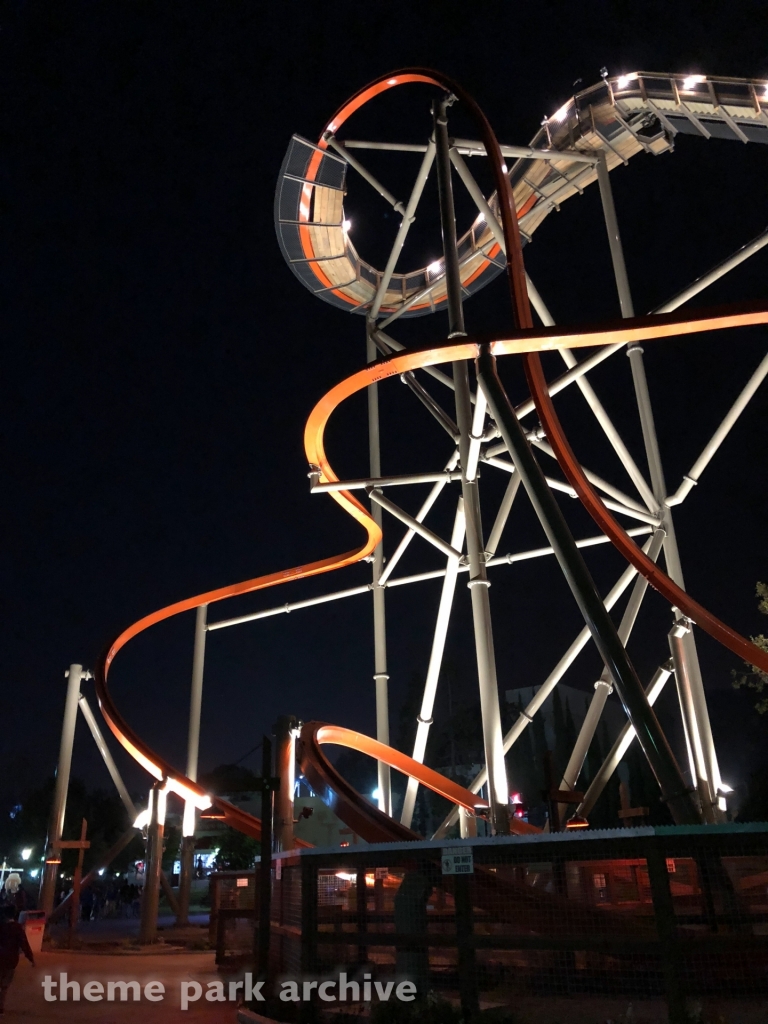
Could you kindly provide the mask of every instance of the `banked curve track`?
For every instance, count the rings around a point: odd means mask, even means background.
[[[675,607],[739,657],[768,672],[768,655],[719,619],[682,590],[640,550],[612,516],[586,478],[572,450],[550,398],[538,353],[555,349],[642,342],[768,322],[768,306],[765,302],[683,315],[641,317],[584,328],[534,329],[530,312],[514,198],[497,139],[479,106],[460,86],[442,74],[429,69],[407,69],[379,78],[349,100],[341,109],[347,111],[388,88],[415,81],[431,84],[454,94],[475,119],[493,171],[507,251],[507,272],[512,300],[513,330],[493,338],[464,338],[402,353],[372,364],[343,380],[322,397],[309,416],[304,437],[306,457],[321,482],[338,482],[324,450],[324,430],[331,415],[342,402],[368,385],[418,368],[464,360],[521,354],[531,392],[549,441],[566,476],[593,518],[625,558]],[[95,681],[101,713],[119,742],[155,779],[171,783],[176,793],[198,801],[207,797],[204,790],[149,747],[125,720],[108,690],[108,675],[116,655],[133,638],[155,624],[198,606],[340,569],[366,558],[381,541],[381,532],[367,510],[347,491],[336,491],[329,495],[362,526],[366,537],[359,548],[206,592],[174,603],[149,614],[124,630],[111,642],[96,666]],[[369,842],[420,838],[376,809],[341,778],[321,751],[324,742],[349,746],[383,761],[470,812],[484,804],[477,796],[411,758],[364,735],[337,726],[309,723],[302,731],[299,756],[307,777],[343,820]],[[213,805],[229,826],[259,839],[261,821],[221,797],[212,797]],[[533,827],[514,820],[514,831],[534,831]]]

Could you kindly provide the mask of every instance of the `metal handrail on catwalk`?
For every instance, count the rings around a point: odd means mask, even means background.
[[[694,624],[750,663],[768,672],[768,655],[718,619],[685,591],[670,511],[690,490],[768,371],[765,357],[676,493],[669,495],[663,477],[640,345],[661,339],[768,323],[767,301],[686,314],[675,310],[768,242],[768,231],[650,316],[634,316],[608,173],[637,153],[671,150],[678,132],[768,142],[768,85],[764,82],[637,73],[604,80],[575,96],[545,123],[529,147],[501,146],[477,103],[453,81],[433,70],[409,69],[382,77],[352,97],[329,122],[316,145],[294,136],[283,165],[275,206],[279,242],[292,271],[319,298],[366,317],[368,365],[330,389],[311,411],[303,437],[313,493],[327,493],[365,532],[358,548],[188,598],[147,615],[112,640],[94,673],[100,708],[115,737],[158,783],[152,814],[157,820],[169,790],[185,801],[185,836],[194,832],[195,810],[212,805],[228,825],[259,838],[261,821],[220,797],[212,797],[195,781],[203,652],[206,633],[299,608],[370,592],[373,596],[377,738],[314,722],[303,727],[297,756],[306,776],[347,824],[368,840],[418,838],[410,828],[418,785],[431,788],[456,806],[435,834],[439,839],[458,819],[462,835],[472,835],[475,813],[486,815],[493,833],[534,831],[511,814],[504,757],[591,636],[605,664],[560,787],[574,790],[608,694],[615,687],[629,722],[576,812],[588,813],[627,747],[637,737],[676,823],[720,821],[725,787],[720,779],[692,630]],[[508,734],[502,737],[487,575],[488,567],[554,553],[584,617],[584,628]],[[623,320],[589,326],[558,328],[524,269],[522,247],[550,211],[594,181],[599,185]],[[122,716],[106,684],[112,663],[126,643],[152,625],[191,609],[198,609],[188,769],[183,773],[150,748]],[[467,789],[423,764],[455,585],[460,573],[469,574],[486,764]],[[442,595],[412,758],[389,745],[384,593],[387,587],[441,577]],[[377,385],[399,376],[452,437],[454,451],[438,472],[398,477],[381,476]],[[625,649],[648,583],[674,608],[669,640],[689,755],[690,783],[684,778],[651,706],[673,669],[660,669],[645,690]],[[413,83],[434,88],[432,136],[422,146],[338,140],[337,134],[349,117],[381,93]],[[573,453],[551,398],[573,382],[579,387],[637,490],[637,499],[585,469]],[[386,268],[381,272],[360,259],[352,243],[343,205],[348,167],[369,183],[403,217]],[[647,482],[585,377],[592,366],[627,346],[651,478]],[[218,622],[207,622],[207,606],[225,599],[344,568],[364,560],[373,561],[372,583]],[[324,453],[324,432],[331,415],[347,398],[366,389],[369,400],[371,477],[340,481]],[[437,173],[444,258],[414,273],[396,273],[397,263],[433,164]],[[512,312],[511,326],[482,339],[465,331],[463,300],[504,269],[509,278]],[[375,148],[423,153],[410,200],[400,203],[354,155]],[[521,482],[547,534],[549,548],[496,557],[497,544]],[[319,748],[326,742],[351,746],[379,762],[379,810],[341,778]],[[448,311],[449,331],[429,346],[409,349],[384,331],[396,319],[444,309]],[[581,550],[606,541],[614,545],[629,565],[605,599],[597,592]],[[479,513],[478,468],[482,464],[508,473],[509,483],[490,536],[483,539]],[[391,573],[416,535],[444,554],[446,569],[397,578]],[[558,488],[578,497],[601,530],[598,536],[575,541],[553,494]],[[532,398],[513,408],[496,373],[496,359],[514,354],[523,361]],[[430,508],[452,480],[460,485],[452,536],[447,541],[424,524]],[[477,206],[478,216],[468,232],[457,238],[453,200],[454,171]],[[409,483],[433,484],[430,494],[414,516],[386,496],[389,487]],[[406,534],[384,568],[381,540],[383,510],[407,526]],[[449,137],[448,110],[455,101],[474,119],[478,141]],[[424,369],[455,394],[455,414],[449,416],[414,376]],[[393,820],[388,768],[393,767],[410,779],[400,822]],[[495,191],[486,199],[467,166],[466,156],[487,156]],[[560,352],[567,372],[548,383],[539,352]],[[557,459],[568,484],[545,477],[533,448]],[[632,584],[629,603],[617,628],[608,611]],[[535,409],[544,431],[526,431],[520,421]],[[596,350],[579,364],[571,351],[583,346]],[[533,327],[529,297],[545,326]],[[626,530],[613,512],[641,524]],[[476,367],[476,388],[470,388],[469,363]],[[667,572],[655,564],[663,549]],[[371,507],[354,497],[364,490]],[[641,549],[633,538],[648,537]]]

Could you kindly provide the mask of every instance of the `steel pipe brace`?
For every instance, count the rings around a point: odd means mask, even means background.
[[[680,638],[691,632],[691,620],[684,616],[676,618],[669,634],[671,637]]]

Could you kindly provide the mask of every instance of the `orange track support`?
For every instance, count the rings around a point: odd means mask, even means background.
[[[520,354],[524,357],[529,384],[539,415],[562,468],[591,515],[617,548],[664,597],[739,657],[768,672],[768,656],[682,591],[640,550],[612,517],[587,481],[571,449],[551,401],[538,353],[554,349],[638,342],[768,322],[768,309],[765,303],[680,315],[640,317],[589,328],[533,330],[530,314],[517,223],[511,190],[496,137],[476,103],[455,83],[438,72],[412,69],[383,77],[351,98],[328,125],[332,128],[375,94],[406,82],[421,81],[438,85],[455,94],[478,122],[494,174],[505,236],[515,329],[504,336],[491,339],[466,338],[400,354],[369,366],[336,385],[315,405],[306,424],[304,439],[308,462],[318,473],[320,482],[338,481],[323,450],[324,431],[330,415],[344,400],[371,384],[413,369],[477,357],[481,345],[488,345],[493,356]],[[341,491],[329,495],[365,529],[365,539],[359,548],[294,568],[264,575],[177,602],[140,619],[114,639],[96,669],[96,688],[102,713],[119,742],[155,779],[170,779],[196,796],[205,796],[203,789],[155,753],[124,720],[109,692],[106,680],[115,656],[130,639],[157,623],[185,611],[234,596],[335,570],[358,562],[371,553],[381,540],[381,532],[369,513],[349,492]],[[479,804],[475,796],[430,769],[368,737],[338,727],[311,723],[302,734],[300,755],[304,769],[319,791],[332,790],[340,817],[369,841],[418,837],[379,812],[340,778],[319,749],[323,742],[339,743],[365,752],[418,779],[420,783],[460,805],[470,807]],[[227,825],[258,838],[261,830],[259,820],[220,798],[213,798]]]

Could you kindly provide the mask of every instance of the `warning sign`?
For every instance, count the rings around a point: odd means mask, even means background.
[[[442,874],[447,875],[470,874],[474,874],[473,855],[472,848],[460,847],[455,848],[442,848],[441,855]]]

